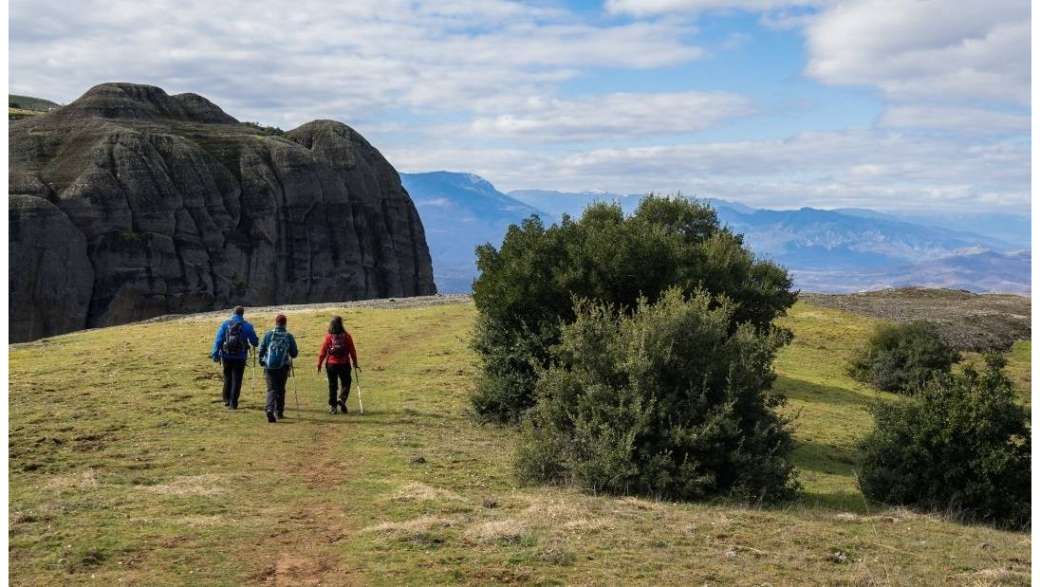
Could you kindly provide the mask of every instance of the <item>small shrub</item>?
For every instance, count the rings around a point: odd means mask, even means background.
[[[528,482],[573,483],[589,491],[625,494],[635,493],[671,499],[699,499],[720,494],[762,501],[791,497],[796,487],[793,468],[788,459],[793,443],[785,421],[773,410],[783,399],[768,392],[773,381],[772,360],[784,337],[776,331],[760,332],[747,323],[731,329],[735,305],[700,292],[687,299],[679,289],[671,289],[654,305],[642,299],[631,315],[608,305],[586,301],[576,303],[576,320],[562,329],[562,342],[552,349],[553,362],[537,382],[538,401],[523,425],[517,456],[519,478]]]
[[[273,126],[262,125],[261,123],[252,121],[247,121],[243,123],[257,130],[262,134],[269,136],[283,136],[287,133],[283,129]]]
[[[884,391],[907,393],[923,385],[936,375],[949,373],[952,365],[961,359],[959,353],[944,342],[934,324],[924,321],[917,321],[905,324],[885,324],[878,326],[866,345],[851,359],[848,371],[853,378]]]
[[[861,488],[868,498],[889,504],[914,506],[931,510],[955,512],[968,518],[992,522],[1000,526],[1019,528],[1027,526],[1030,518],[1030,439],[1027,412],[1014,402],[1013,384],[1002,372],[1004,358],[993,353],[987,357],[987,369],[981,374],[968,365],[960,375],[940,375],[911,397],[895,403],[880,403],[874,408],[875,428],[862,444],[864,455],[859,475]]]

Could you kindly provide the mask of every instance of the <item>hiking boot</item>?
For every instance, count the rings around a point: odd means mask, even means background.
[[[274,413],[270,411],[266,412],[267,421],[270,423],[276,423],[277,421],[276,417]]]
[[[330,406],[329,413],[333,415],[337,414],[337,407],[335,406]]]
[[[348,408],[345,402],[345,401],[342,400],[338,402],[339,409],[343,412],[341,413],[347,414],[348,412]]]

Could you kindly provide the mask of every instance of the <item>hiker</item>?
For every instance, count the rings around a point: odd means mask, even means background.
[[[267,387],[267,397],[265,409],[267,419],[269,423],[274,423],[279,419],[284,419],[287,380],[292,370],[292,359],[298,356],[298,348],[294,337],[286,329],[287,317],[283,314],[278,314],[275,319],[275,327],[266,333],[259,347],[258,353],[260,364],[265,370],[265,379]]]
[[[222,323],[218,328],[210,355],[213,361],[222,363],[223,369],[223,390],[222,395],[225,406],[229,409],[237,409],[242,385],[244,372],[250,347],[257,347],[259,340],[252,325],[244,319],[244,310],[243,306],[237,306],[230,318]]]
[[[317,368],[319,374],[325,362],[329,388],[329,398],[330,414],[337,414],[337,406],[345,415],[348,411],[347,402],[351,385],[351,365],[359,369],[356,351],[352,337],[346,330],[341,316],[333,316],[319,353]],[[340,395],[337,402],[337,381],[341,387]]]

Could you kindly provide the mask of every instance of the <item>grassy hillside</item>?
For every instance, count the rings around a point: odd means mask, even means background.
[[[475,369],[467,344],[475,309],[468,302],[430,307],[342,309],[361,354],[366,415],[331,416],[326,413],[324,382],[314,373],[313,356],[332,311],[312,309],[288,314],[306,356],[298,365],[299,418],[290,386],[288,420],[271,426],[263,419],[261,383],[246,382],[240,411],[230,413],[220,404],[218,367],[205,359],[216,322],[200,318],[121,326],[12,347],[10,354],[10,577],[12,584],[360,584],[387,585],[444,583],[607,584],[818,584],[823,585],[1028,584],[1030,536],[865,504],[854,480],[855,442],[871,425],[866,406],[879,395],[847,379],[843,359],[871,326],[871,319],[800,303],[786,320],[798,338],[778,359],[779,385],[791,399],[785,411],[797,415],[798,463],[806,497],[793,505],[762,509],[729,503],[685,504],[585,495],[567,489],[517,487],[510,470],[513,430],[473,425],[463,414]],[[1020,343],[1012,357],[1015,373],[1028,373],[1028,343]],[[273,314],[247,316],[266,329]]]
[[[13,107],[30,110],[45,112],[61,106],[53,101],[35,97],[9,94],[9,107]]]
[[[59,108],[60,105],[49,100],[33,97],[9,94],[9,120],[15,120],[44,113],[52,109]]]

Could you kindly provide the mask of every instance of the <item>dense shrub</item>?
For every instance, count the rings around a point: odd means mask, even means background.
[[[924,384],[936,375],[949,373],[951,366],[960,359],[959,353],[944,342],[934,324],[924,321],[916,321],[905,324],[884,324],[879,326],[862,349],[852,357],[849,367],[849,374],[856,379],[884,391],[908,392]]]
[[[999,355],[989,355],[985,372],[980,374],[968,365],[960,375],[940,375],[904,401],[878,404],[875,408],[875,429],[863,443],[864,456],[859,476],[863,494],[876,501],[959,513],[969,518],[987,521],[1003,526],[1020,528],[1028,525],[1030,517],[1030,440],[1027,411],[1015,403],[1012,383],[1001,371],[1005,360]]]
[[[679,289],[668,290],[654,305],[641,300],[633,313],[624,313],[610,305],[585,301],[576,303],[576,320],[562,328],[562,342],[552,348],[552,365],[541,373],[537,385],[538,401],[525,420],[516,461],[520,478],[528,482],[573,483],[591,492],[636,493],[675,499],[696,499],[723,494],[757,501],[789,497],[795,489],[792,464],[787,460],[793,443],[785,422],[773,409],[783,399],[768,392],[775,377],[771,367],[775,351],[786,341],[780,331],[756,329],[750,322],[732,328],[737,306],[699,291],[687,300]]]
[[[559,341],[561,326],[574,320],[572,296],[632,309],[641,295],[654,302],[669,287],[678,287],[686,294],[701,288],[714,295],[725,295],[732,303],[730,331],[746,321],[762,332],[771,328],[772,320],[792,305],[796,298],[786,271],[769,262],[758,261],[743,245],[741,237],[720,226],[713,209],[683,198],[646,197],[633,215],[626,218],[618,206],[599,204],[590,206],[577,222],[565,216],[559,224],[546,228],[536,217],[510,227],[499,250],[489,244],[477,248],[479,276],[474,285],[474,300],[480,315],[473,344],[483,360],[482,374],[472,401],[476,412],[485,419],[516,422],[534,402],[535,369],[547,366],[550,347]]]

